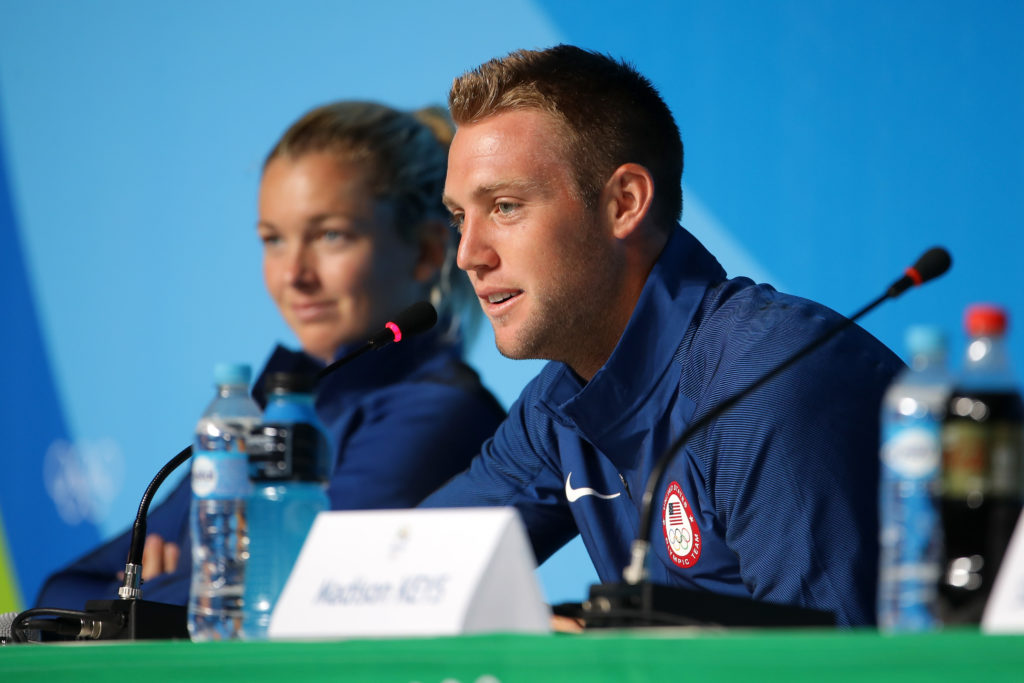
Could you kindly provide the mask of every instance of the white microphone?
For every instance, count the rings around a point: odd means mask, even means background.
[[[12,640],[12,625],[19,612],[7,612],[0,614],[0,645],[4,645]]]

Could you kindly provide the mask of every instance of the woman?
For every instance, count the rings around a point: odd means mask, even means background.
[[[290,127],[267,156],[260,185],[258,234],[264,246],[263,271],[266,288],[303,349],[298,352],[277,346],[262,372],[315,372],[382,329],[388,318],[414,301],[430,298],[439,310],[439,324],[430,332],[365,355],[324,378],[318,385],[316,408],[338,451],[329,493],[333,509],[399,508],[413,506],[468,464],[505,415],[499,404],[481,385],[475,372],[462,362],[456,309],[460,295],[471,291],[465,278],[453,268],[454,238],[441,200],[451,128],[442,110],[430,109],[411,114],[368,102],[340,102],[313,109]],[[185,605],[190,573],[188,510],[191,493],[187,478],[149,516],[143,571],[145,599]],[[35,603],[39,606],[81,608],[86,600],[114,598],[128,548],[127,532],[47,579]],[[262,376],[253,392],[262,403]]]

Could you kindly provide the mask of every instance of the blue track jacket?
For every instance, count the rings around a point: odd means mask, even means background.
[[[640,499],[653,463],[692,421],[782,362],[795,350],[843,319],[827,308],[742,278],[728,279],[718,263],[686,230],[678,228],[651,272],[631,318],[610,359],[587,384],[562,363],[550,362],[524,391],[472,467],[426,500],[425,506],[514,505],[521,514],[540,562],[579,532],[602,581],[621,582],[631,543],[638,533]],[[877,560],[878,415],[882,393],[903,363],[882,344],[855,325],[759,389],[699,431],[676,456],[656,493],[652,528],[644,531],[653,542],[648,564],[653,582],[834,611],[841,625],[873,623]]]

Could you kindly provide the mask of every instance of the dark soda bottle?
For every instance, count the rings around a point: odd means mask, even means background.
[[[1024,407],[1010,364],[1005,339],[1008,317],[1001,307],[978,303],[968,308],[965,322],[968,340],[963,372],[954,386],[942,432],[943,449],[942,512],[945,554],[939,588],[941,620],[947,624],[979,623],[1007,546],[1021,512],[1024,489]]]

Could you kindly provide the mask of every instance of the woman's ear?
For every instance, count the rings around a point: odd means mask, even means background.
[[[422,283],[429,283],[435,279],[442,268],[447,254],[450,236],[450,229],[444,220],[436,219],[423,222],[418,231],[418,241],[419,251],[412,275],[416,281]]]

